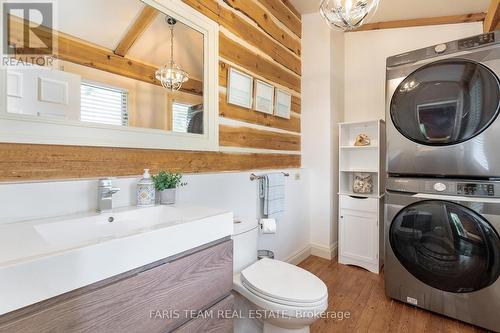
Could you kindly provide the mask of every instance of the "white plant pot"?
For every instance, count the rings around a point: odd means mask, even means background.
[[[164,205],[166,205],[175,204],[176,198],[176,189],[174,188],[172,189],[168,189],[161,191],[160,192],[160,203]]]

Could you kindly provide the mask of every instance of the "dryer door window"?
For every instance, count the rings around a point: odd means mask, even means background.
[[[487,287],[495,282],[500,274],[500,240],[498,234],[486,219],[468,208],[451,202],[431,200],[418,202],[401,210],[392,222],[389,233],[389,239],[392,250],[400,262],[411,274],[424,283],[439,290],[456,293],[473,292]]]
[[[484,131],[496,118],[499,112],[500,89],[498,77],[485,66],[473,61],[458,59],[450,59],[429,64],[420,68],[408,76],[399,86],[393,95],[390,108],[391,117],[395,126],[404,136],[413,141],[424,145],[439,146],[457,144],[469,140]]]

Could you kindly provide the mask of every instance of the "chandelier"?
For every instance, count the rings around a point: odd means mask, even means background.
[[[160,82],[163,87],[172,91],[177,91],[181,88],[183,83],[187,82],[189,79],[189,74],[180,67],[174,60],[174,27],[177,22],[174,18],[166,16],[166,22],[169,26],[170,30],[170,37],[171,41],[170,46],[171,53],[170,59],[168,63],[160,67],[155,73],[155,78]]]
[[[367,19],[373,15],[377,9],[380,0],[322,0],[320,7],[320,12],[329,26],[335,29],[345,31],[350,31],[359,27],[368,20]]]

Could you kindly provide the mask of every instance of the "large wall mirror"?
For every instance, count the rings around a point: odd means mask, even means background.
[[[8,43],[11,51],[8,66],[1,67],[0,116],[0,141],[7,142],[171,149],[212,150],[217,149],[218,87],[217,75],[218,45],[218,25],[179,0],[66,0],[54,2],[53,20],[44,21],[36,16],[26,19],[21,11],[12,10],[3,18],[8,20]],[[36,55],[38,49],[46,45],[51,36],[55,37],[50,54]],[[28,47],[25,42],[27,30],[31,35]]]

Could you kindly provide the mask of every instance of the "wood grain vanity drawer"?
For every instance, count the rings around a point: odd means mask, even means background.
[[[204,312],[203,315],[187,323],[173,332],[176,333],[198,333],[202,332],[207,333],[233,333],[233,320],[229,318],[231,313],[234,308],[234,297],[230,295]]]
[[[85,293],[86,287],[70,297],[62,295],[50,300],[16,311],[19,315],[8,314],[0,317],[0,333],[20,332],[25,333],[71,333],[76,332],[109,333],[125,332],[130,333],[161,333],[170,332],[190,320],[184,310],[200,310],[205,309],[218,300],[230,294],[232,287],[232,241],[228,240],[186,256],[145,270],[126,278],[111,283]],[[176,316],[172,311],[178,311]],[[161,311],[162,317],[157,316]]]

